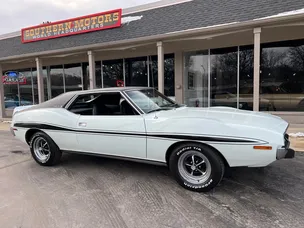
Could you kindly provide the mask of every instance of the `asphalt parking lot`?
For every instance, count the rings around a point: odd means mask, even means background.
[[[167,168],[108,159],[76,155],[64,155],[62,162],[59,166],[48,168],[39,166],[31,159],[28,146],[16,140],[6,131],[0,131],[0,227],[7,228],[70,228],[137,227],[141,228],[168,227],[180,228],[195,227],[304,227],[304,154],[298,152],[295,159],[279,161],[263,169],[235,168],[212,193],[205,194],[190,192],[181,187],[170,177]]]

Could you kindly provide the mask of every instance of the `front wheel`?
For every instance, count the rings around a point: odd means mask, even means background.
[[[30,144],[30,148],[32,156],[37,163],[43,166],[51,166],[56,164],[59,163],[62,155],[62,153],[58,147],[52,139],[48,135],[43,132],[36,132],[31,139]]]
[[[222,179],[225,171],[225,167],[222,159],[218,156],[217,152],[207,146],[199,144],[193,143],[188,143],[180,146],[173,151],[170,157],[169,162],[170,171],[171,171],[178,183],[186,189],[198,192],[205,192],[209,191],[218,185]]]

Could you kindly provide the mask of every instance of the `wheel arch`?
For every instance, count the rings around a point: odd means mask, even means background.
[[[169,167],[169,160],[170,156],[176,147],[181,146],[181,145],[191,143],[200,144],[208,147],[214,151],[214,152],[218,154],[219,157],[223,160],[225,167],[230,167],[230,166],[226,159],[220,151],[219,151],[215,148],[205,143],[194,141],[180,141],[173,144],[167,149],[166,154],[166,162]]]
[[[40,129],[36,128],[32,128],[28,130],[27,131],[25,135],[25,141],[26,141],[29,146],[30,144],[30,142],[33,135],[38,132],[42,132],[46,134],[45,132]]]

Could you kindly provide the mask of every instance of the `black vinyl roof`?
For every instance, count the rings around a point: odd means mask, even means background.
[[[156,88],[148,87],[112,87],[110,88],[104,88],[98,89],[84,90],[67,92],[59,95],[51,99],[36,105],[33,105],[32,107],[19,111],[20,112],[24,112],[24,111],[40,109],[47,108],[62,108],[64,107],[76,96],[82,95],[99,93],[104,92],[118,92],[134,90],[139,90],[146,89],[144,90],[150,89],[154,89]]]
[[[236,22],[242,22],[278,14],[285,12],[304,8],[304,0],[226,0],[195,0],[178,4],[135,13],[125,16],[144,16],[139,20],[130,22],[129,24],[123,24],[122,27],[106,30],[70,36],[24,44],[21,41],[21,36],[0,40],[0,58],[8,57],[18,55],[34,53],[45,51],[56,50],[94,44],[125,40],[162,34],[196,28]]]

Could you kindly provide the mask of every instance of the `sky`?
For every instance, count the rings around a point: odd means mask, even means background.
[[[0,0],[2,18],[0,22],[0,34],[4,34],[21,30],[21,28],[38,25],[45,21],[49,21],[54,22],[60,20],[101,12],[113,9],[124,8],[158,1],[156,0]]]

